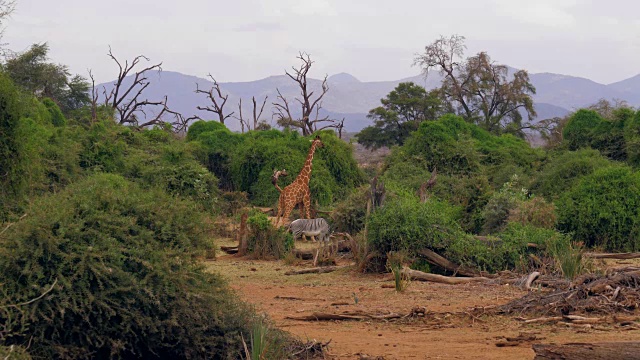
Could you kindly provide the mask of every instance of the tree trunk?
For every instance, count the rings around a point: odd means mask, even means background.
[[[473,277],[477,277],[481,276],[480,272],[474,269],[464,266],[458,265],[452,262],[431,250],[427,249],[422,249],[416,252],[423,256],[428,262],[432,264],[440,267],[446,270],[465,276]]]
[[[412,280],[426,281],[433,282],[448,284],[452,285],[476,282],[485,282],[491,280],[491,279],[484,277],[450,277],[434,274],[426,273],[419,271],[410,269],[406,267],[401,271]]]
[[[594,360],[640,360],[640,342],[607,342],[605,343],[570,343],[561,345],[547,344],[534,344],[532,347],[536,355],[535,360],[581,360],[585,359]]]
[[[248,215],[245,211],[241,216],[241,221],[239,233],[239,237],[238,254],[239,256],[243,256],[247,254],[248,248],[248,238],[247,223]]]

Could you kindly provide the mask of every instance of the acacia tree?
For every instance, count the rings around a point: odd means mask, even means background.
[[[402,145],[409,136],[411,132],[417,130],[420,123],[429,120],[434,120],[445,113],[447,109],[441,98],[439,90],[426,91],[423,87],[410,82],[401,83],[381,101],[382,105],[369,111],[368,118],[374,120],[374,126],[370,126],[364,129],[357,135],[359,143],[368,148],[377,148],[385,146]]]
[[[159,101],[150,101],[147,99],[142,100],[142,93],[150,84],[147,76],[147,72],[157,70],[155,71],[162,72],[161,63],[152,65],[133,72],[135,67],[139,64],[141,60],[150,61],[146,56],[142,55],[137,56],[130,62],[125,60],[124,65],[115,57],[109,47],[108,55],[117,65],[119,69],[119,73],[116,81],[113,87],[109,92],[103,87],[103,92],[105,99],[105,104],[114,109],[118,115],[118,120],[120,124],[129,124],[141,128],[147,126],[163,123],[162,118],[166,108],[166,99]],[[146,108],[149,106],[162,106],[162,110],[156,115],[147,119]],[[144,121],[140,122],[138,113],[144,114]],[[131,84],[124,79],[131,75]]]
[[[424,74],[428,74],[430,70],[438,70],[444,78],[442,84],[441,91],[446,101],[450,102],[455,105],[457,113],[462,116],[468,121],[476,124],[493,133],[509,132],[523,136],[523,129],[534,127],[530,124],[522,124],[521,109],[526,112],[529,120],[533,119],[536,115],[531,95],[535,94],[535,88],[531,83],[527,71],[521,69],[510,75],[507,66],[493,63],[487,53],[481,52],[476,55],[463,60],[465,45],[463,36],[454,35],[448,38],[442,37],[426,47],[424,53],[417,55],[413,64],[422,67]]]
[[[50,62],[48,57],[49,47],[47,43],[34,44],[25,52],[11,56],[6,62],[4,69],[9,76],[17,86],[41,99],[50,98],[66,113],[80,108],[90,103],[88,94],[90,85],[84,77],[77,75],[72,76],[67,66]],[[2,17],[2,6],[0,2],[0,20]]]
[[[278,94],[278,101],[273,103],[274,109],[273,115],[277,118],[278,125],[287,128],[293,127],[301,129],[304,136],[312,134],[313,132],[329,128],[333,128],[340,129],[343,124],[327,117],[320,117],[320,110],[322,107],[322,99],[329,90],[326,74],[321,84],[320,94],[314,98],[315,91],[309,89],[307,75],[312,66],[313,62],[307,53],[300,52],[297,58],[302,62],[299,67],[292,66],[293,73],[285,71],[286,75],[291,79],[296,82],[300,90],[300,97],[294,98],[301,106],[300,118],[295,119],[292,113],[289,102],[282,94],[279,89],[276,89]]]

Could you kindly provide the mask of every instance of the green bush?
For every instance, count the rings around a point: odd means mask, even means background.
[[[600,169],[580,180],[578,184],[560,198],[557,203],[560,230],[574,233],[576,239],[584,241],[587,246],[601,246],[611,251],[636,251],[640,249],[640,174],[625,166],[619,166]]]
[[[481,231],[485,234],[491,234],[500,231],[506,223],[509,216],[510,212],[517,208],[519,203],[528,198],[528,190],[521,187],[518,176],[513,176],[511,180],[503,185],[503,187],[491,197],[485,206],[482,212],[482,216],[484,220],[484,224]]]
[[[615,164],[603,157],[597,150],[589,149],[582,149],[577,151],[565,151],[555,154],[550,159],[536,176],[531,186],[532,193],[543,196],[549,200],[555,200],[574,186],[581,178],[590,174],[599,169],[611,166]]]
[[[215,121],[210,121],[200,120],[193,123],[189,128],[187,134],[187,141],[191,141],[196,139],[201,134],[207,132],[215,132],[217,131],[230,132],[227,127],[223,124],[219,122]]]
[[[364,185],[351,193],[347,198],[342,201],[337,202],[331,216],[332,224],[335,232],[345,232],[354,235],[358,233],[364,229],[366,213],[367,203],[370,197],[370,185]]]
[[[543,197],[533,197],[523,201],[517,202],[516,207],[509,211],[507,222],[516,222],[525,225],[531,225],[540,228],[551,229],[555,229],[557,222],[556,208],[554,204],[546,202]]]
[[[247,222],[249,230],[248,243],[248,250],[255,258],[262,259],[274,258],[279,259],[284,257],[294,246],[294,242],[293,235],[287,231],[286,227],[275,228],[265,213],[258,213],[249,217]]]
[[[30,343],[29,353],[35,357],[54,358],[214,358],[225,359],[238,358],[242,350],[240,334],[249,335],[253,316],[246,306],[238,302],[221,277],[204,272],[195,258],[212,245],[205,236],[203,214],[194,203],[170,197],[159,191],[146,190],[115,175],[99,174],[67,187],[64,191],[35,201],[26,218],[7,229],[0,240],[0,278],[2,297],[1,317],[3,324],[11,324],[11,334],[2,339],[2,346]],[[6,307],[38,298],[54,284],[52,290],[43,298],[20,307]]]
[[[563,130],[563,135],[564,141],[567,145],[569,150],[576,150],[582,148],[591,146],[593,138],[594,132],[605,120],[595,111],[592,110],[580,109],[571,116]]]
[[[634,116],[629,118],[626,122],[624,131],[625,145],[625,150],[627,154],[627,160],[629,164],[637,168],[640,164],[640,111],[637,111]]]
[[[25,182],[21,172],[23,164],[21,144],[17,134],[23,110],[21,102],[21,96],[17,89],[6,74],[0,74],[0,167],[2,174],[0,177],[0,220],[5,219],[8,214],[10,208],[22,194],[24,190]]]
[[[67,121],[62,112],[58,106],[54,101],[49,98],[42,99],[42,102],[46,107],[50,114],[51,118],[51,122],[54,126],[58,127],[62,127],[66,125]]]
[[[416,256],[416,251],[426,248],[434,250],[440,250],[444,249],[457,238],[465,235],[457,221],[459,214],[459,210],[444,202],[431,198],[425,203],[420,203],[417,199],[411,198],[399,197],[390,201],[372,214],[369,221],[368,236],[369,249],[383,256],[392,251],[406,250],[412,256]]]
[[[238,191],[247,192],[252,203],[262,206],[273,206],[280,195],[271,182],[271,177],[274,168],[286,169],[290,175],[281,182],[281,189],[294,180],[304,165],[309,149],[311,139],[300,136],[298,133],[289,131],[282,132],[277,130],[253,131],[243,134],[234,134],[226,130],[197,132],[195,155],[202,163],[220,179],[221,188],[226,191]],[[362,183],[363,176],[352,156],[352,149],[350,145],[338,139],[330,132],[319,133],[326,147],[315,150],[312,174],[309,184],[313,201],[323,205],[327,205],[339,198],[345,197],[353,188]]]

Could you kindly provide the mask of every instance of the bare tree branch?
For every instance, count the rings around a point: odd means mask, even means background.
[[[262,114],[268,98],[268,96],[265,96],[261,107],[259,112],[257,114],[257,105],[256,101],[255,96],[252,97],[253,107],[253,118],[254,130],[257,129],[258,124],[260,118]]]
[[[95,80],[91,69],[88,69],[89,76],[91,80],[92,84],[91,101],[91,121],[92,123],[96,121],[97,119],[97,112],[98,94],[96,90],[95,84]],[[106,88],[105,91],[106,93]]]
[[[211,89],[207,91],[200,89],[198,84],[196,82],[196,93],[206,94],[208,99],[212,102],[212,106],[200,107],[202,106],[197,106],[197,110],[202,110],[212,112],[218,115],[220,123],[224,124],[226,119],[232,116],[234,112],[229,113],[231,114],[224,115],[223,109],[228,99],[228,94],[223,97],[219,84],[213,76],[210,74],[208,75],[212,80],[214,84]]]
[[[291,126],[300,128],[305,136],[312,134],[316,129],[316,123],[320,122],[331,121],[328,117],[319,119],[319,111],[321,107],[321,99],[325,96],[329,89],[326,75],[321,83],[321,93],[314,98],[314,91],[310,91],[308,87],[308,80],[307,76],[313,62],[307,53],[300,52],[297,58],[303,63],[298,67],[292,67],[293,72],[285,71],[285,74],[291,79],[296,82],[300,90],[301,97],[296,97],[295,101],[299,103],[301,107],[301,119],[293,120],[287,99],[282,95],[278,89],[278,100],[274,104],[274,116],[278,118],[278,123],[282,126]],[[316,111],[316,118],[311,121],[311,115]],[[337,124],[330,126],[326,126],[323,128],[332,127],[337,127]]]
[[[147,117],[143,107],[157,105],[164,105],[166,101],[159,101],[139,100],[143,92],[150,84],[148,79],[146,73],[153,70],[162,71],[161,63],[149,66],[137,71],[133,75],[132,83],[126,87],[123,84],[126,77],[129,76],[141,60],[150,61],[146,56],[142,55],[136,56],[130,63],[126,59],[124,65],[114,56],[110,46],[108,56],[117,64],[119,71],[117,79],[112,90],[108,94],[105,87],[103,91],[105,96],[106,104],[110,105],[119,114],[119,124],[131,124],[135,126],[145,126],[145,124],[153,124],[159,121],[158,117],[139,125],[136,113],[140,112]],[[164,113],[164,106],[161,113]],[[136,95],[130,96],[132,94]]]

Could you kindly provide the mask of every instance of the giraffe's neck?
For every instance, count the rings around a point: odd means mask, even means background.
[[[309,182],[312,170],[312,163],[314,155],[316,148],[316,142],[313,142],[307,157],[304,165],[297,178],[303,180],[307,183]]]

